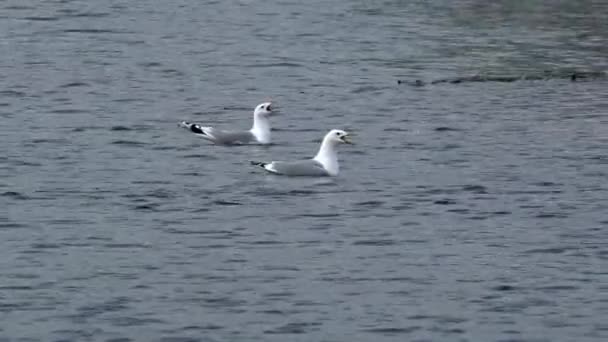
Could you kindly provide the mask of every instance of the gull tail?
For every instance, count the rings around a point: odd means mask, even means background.
[[[254,161],[250,161],[251,165],[258,166],[266,170],[267,171],[272,173],[275,174],[279,173],[274,167],[274,162],[264,162]]]
[[[261,168],[265,168],[269,163],[265,162],[254,161],[250,161],[251,165],[263,167]]]

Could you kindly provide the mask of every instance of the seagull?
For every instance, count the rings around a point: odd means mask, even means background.
[[[311,176],[315,177],[330,176],[337,176],[339,172],[339,166],[337,154],[337,145],[343,143],[352,144],[349,133],[338,129],[333,129],[326,134],[322,142],[319,150],[315,157],[311,159],[296,161],[282,161],[260,162],[251,161],[251,164],[262,167],[268,172],[279,175],[292,176]]]
[[[223,145],[248,144],[251,143],[264,144],[271,144],[271,129],[269,117],[272,112],[271,102],[266,102],[258,105],[255,109],[253,115],[253,127],[249,130],[222,130],[211,127],[202,126],[198,124],[183,121],[178,125],[189,130],[199,136],[216,144]]]

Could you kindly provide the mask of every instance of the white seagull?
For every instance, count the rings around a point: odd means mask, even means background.
[[[339,166],[337,152],[337,145],[344,143],[352,144],[349,133],[342,130],[334,129],[325,135],[318,152],[314,158],[297,161],[283,161],[261,162],[250,162],[254,165],[260,166],[270,173],[289,176],[337,176],[339,172]]]
[[[200,126],[199,124],[191,123],[184,121],[180,122],[180,126],[190,130],[197,135],[219,145],[229,145],[254,143],[261,144],[271,144],[271,127],[269,117],[272,112],[271,102],[266,102],[258,105],[255,109],[253,115],[253,127],[249,130],[222,130],[211,127]]]

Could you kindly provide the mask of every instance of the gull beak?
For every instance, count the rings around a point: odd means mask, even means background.
[[[269,104],[267,107],[267,109],[270,113],[272,115],[279,113],[280,112],[276,110],[272,104]]]
[[[349,134],[342,136],[341,139],[344,143],[349,144],[353,144],[352,140],[351,139],[351,135]]]

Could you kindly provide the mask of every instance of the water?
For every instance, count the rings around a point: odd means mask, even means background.
[[[608,4],[603,1],[498,1],[418,1],[264,2],[242,1],[4,1],[0,3],[0,121],[0,208],[0,312],[0,341],[602,341],[608,339],[608,230],[608,155],[608,82],[602,79],[579,82],[557,79],[505,83],[487,82],[411,87],[396,80],[425,80],[481,74],[510,75],[576,70],[595,72],[608,70]],[[305,158],[315,153],[322,135],[332,127],[355,132],[355,146],[341,146],[342,173],[333,180],[274,178],[247,164],[249,160]],[[282,113],[273,118],[275,146],[215,147],[176,126],[180,120],[248,128],[253,107],[270,97]]]

